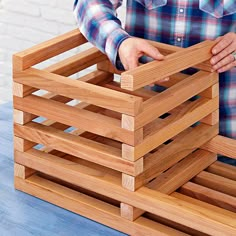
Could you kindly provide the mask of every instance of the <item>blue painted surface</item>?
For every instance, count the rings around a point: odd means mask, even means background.
[[[124,234],[85,218],[63,209],[21,192],[14,189],[13,184],[13,142],[12,119],[12,106],[11,102],[6,104],[0,105],[0,236],[81,236],[124,236]]]

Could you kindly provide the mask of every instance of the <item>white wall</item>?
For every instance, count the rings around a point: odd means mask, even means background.
[[[0,103],[8,101],[12,99],[11,90],[12,80],[12,76],[11,69],[12,71],[11,62],[12,54],[27,48],[68,31],[76,27],[75,21],[72,10],[74,0],[0,0]],[[124,7],[121,11],[122,17],[124,13]]]

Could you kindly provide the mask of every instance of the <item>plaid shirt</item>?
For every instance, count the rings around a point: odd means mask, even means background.
[[[125,29],[122,28],[120,20],[116,16],[116,9],[122,4],[122,0],[76,0],[74,6],[74,12],[76,16],[80,30],[84,34],[86,38],[103,52],[107,54],[112,63],[116,66],[117,58],[117,52],[120,44],[129,37],[133,36],[152,40],[182,47],[188,47],[192,45],[208,39],[212,40],[229,32],[236,32],[236,0],[168,0],[127,0],[127,12]],[[220,130],[221,134],[236,139],[236,67],[228,72],[220,74]]]

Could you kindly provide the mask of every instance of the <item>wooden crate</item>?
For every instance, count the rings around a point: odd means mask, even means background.
[[[150,42],[167,56],[163,62],[154,61],[123,73],[113,68],[105,55],[95,48],[90,48],[75,55],[42,69],[32,68],[37,64],[86,43],[86,40],[77,29],[19,53],[13,55],[14,130],[15,168],[15,188],[77,213],[131,235],[236,235],[236,168],[217,161],[217,153],[236,158],[236,141],[218,135],[219,94],[218,75],[211,72],[211,67],[208,61],[211,57],[210,51],[215,42],[207,41],[185,49],[159,43]],[[150,91],[146,86],[156,81],[164,88],[162,92]],[[70,76],[94,65],[96,69],[76,79]],[[179,72],[190,67],[198,68],[198,72],[190,76]],[[170,80],[162,83],[157,81],[170,76]],[[114,79],[114,74],[121,75],[120,82]],[[40,90],[47,91],[40,96]]]

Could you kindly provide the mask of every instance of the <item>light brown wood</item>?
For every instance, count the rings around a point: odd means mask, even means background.
[[[13,65],[14,71],[19,70],[24,70],[32,66],[50,58],[60,54],[66,51],[85,43],[87,41],[81,33],[76,29],[57,37],[47,41],[28,49],[13,55]]]
[[[22,111],[17,109],[14,109],[13,114],[13,118],[14,122],[19,124],[23,125],[29,122],[37,116],[33,116],[32,114],[25,112]]]
[[[235,180],[236,182],[236,167],[219,161],[218,161],[214,163],[207,168],[207,171],[214,174],[230,179]]]
[[[71,57],[63,60],[52,65],[44,69],[44,70],[48,72],[57,74],[59,75],[68,76],[72,75],[97,63],[104,60],[104,59],[108,57],[95,48],[91,48],[87,50],[79,53],[78,54]]]
[[[65,187],[59,185],[50,181],[46,180],[36,176],[33,176],[26,181],[16,178],[16,187],[21,190],[59,206],[86,217],[107,225],[115,229],[120,230],[128,234],[133,235],[145,236],[147,235],[154,236],[158,235],[163,236],[183,236],[187,234],[181,232],[173,229],[169,227],[147,219],[143,217],[139,218],[137,221],[133,222],[131,226],[129,221],[119,216],[119,209],[116,207],[109,204],[96,199],[85,195]]]
[[[236,140],[221,136],[220,134],[213,139],[207,143],[202,146],[203,149],[220,154],[224,156],[230,157],[236,159]]]
[[[218,191],[213,190],[194,183],[189,182],[185,184],[180,188],[180,193],[184,194],[191,197],[198,199],[213,205],[218,206],[227,210],[234,212],[236,212],[236,198],[226,194],[222,193]]]
[[[235,213],[224,209],[210,204],[199,200],[182,194],[178,192],[175,192],[170,195],[176,198],[184,201],[188,202],[194,205],[196,206],[194,207],[203,207],[203,208],[211,210],[218,213],[219,214],[229,216],[233,218],[235,218]]]
[[[149,188],[157,190],[163,193],[169,194],[175,191],[185,183],[191,179],[211,164],[217,160],[217,155],[203,150],[198,150],[193,153],[184,158],[184,159],[160,175],[154,180],[147,185]]]
[[[98,163],[99,164],[134,176],[140,174],[143,170],[143,163],[141,160],[136,162],[132,162],[125,160],[121,158],[121,150],[114,148],[86,139],[82,137],[78,137],[50,127],[41,125],[36,123],[30,123],[24,126],[15,125],[14,130],[16,135],[25,139],[42,144],[49,147],[78,157],[87,160]]]
[[[46,90],[52,92],[75,99],[78,99],[92,104],[123,113],[133,115],[139,113],[141,109],[142,103],[142,98],[133,96],[109,89],[101,87],[96,86],[92,84],[86,83],[82,81],[69,79],[65,77],[47,72],[45,71],[41,71],[37,69],[32,68],[26,70],[23,72],[16,72],[14,76],[14,81],[33,87],[45,89]]]
[[[213,85],[209,88],[200,93],[199,96],[207,98],[213,98],[219,96],[219,83],[217,83]],[[215,78],[218,79],[218,74],[213,75],[217,77]]]
[[[115,68],[111,63],[109,60],[104,60],[103,62],[99,62],[97,65],[97,69],[102,71],[109,72],[113,74],[117,74],[119,75],[124,71],[120,71]]]
[[[22,138],[15,136],[14,137],[14,149],[18,151],[22,152],[26,151],[30,149],[36,145],[37,145],[37,143],[29,141],[30,140],[26,140]]]
[[[200,122],[206,124],[211,125],[215,125],[219,123],[219,109],[217,109],[217,110],[213,112],[207,116],[200,120]]]
[[[130,71],[124,72],[120,83],[114,81],[114,73],[122,74],[110,64],[106,56],[97,49],[91,48],[43,69],[35,69],[31,66],[86,42],[81,33],[76,30],[15,55],[13,60],[15,125],[15,158],[16,168],[15,172],[16,188],[117,229],[134,236],[151,235],[198,235],[226,236],[236,234],[234,193],[235,189],[234,169],[211,163],[216,161],[216,150],[202,150],[201,147],[215,139],[219,131],[219,95],[218,74],[211,73],[211,66],[209,62],[211,47],[216,43],[207,41],[186,49],[150,42],[167,56],[163,62],[153,61]],[[215,147],[225,154],[233,154],[236,146],[234,141],[223,139],[223,143],[215,143]],[[190,184],[198,187],[196,189],[190,188],[202,201],[196,200],[172,191]],[[160,84],[167,89],[162,92],[149,91],[144,85],[169,76],[170,80]],[[75,80],[67,77],[90,66],[97,64],[97,70]],[[179,72],[190,66],[200,68],[199,72],[191,76]],[[38,90],[47,90],[43,96],[37,96],[31,93]],[[40,124],[32,121],[39,116],[47,119]],[[32,148],[36,144],[42,144],[43,148],[36,150]],[[194,102],[189,98],[199,96]],[[203,201],[207,201],[220,207],[213,206]],[[129,90],[122,88],[125,82]],[[204,193],[207,188],[209,197]]]
[[[38,90],[36,90],[36,89],[29,86],[25,85],[15,82],[13,82],[13,95],[16,96],[20,97],[24,97]]]
[[[16,163],[14,163],[14,176],[17,177],[18,177],[22,179],[26,179],[35,173],[35,170],[32,169],[18,164]]]
[[[131,160],[136,160],[149,152],[155,148],[176,135],[185,129],[201,119],[208,114],[212,113],[214,111],[218,108],[218,97],[210,100],[203,98],[200,99],[193,102],[187,106],[180,112],[174,115],[173,114],[165,119],[159,124],[153,126],[153,131],[154,132],[150,134],[146,137],[144,137],[144,141],[140,144],[134,147],[133,149],[125,144],[121,147],[125,149],[125,151],[122,151],[122,157]],[[154,131],[158,130],[156,133]]]
[[[212,56],[211,52],[211,48],[216,44],[212,41],[206,41],[201,43],[182,50],[167,56],[163,61],[154,61],[123,73],[121,77],[121,87],[128,90],[135,90],[144,86],[154,83],[154,82],[169,76],[175,73],[192,66],[207,60],[211,58]],[[146,76],[148,73],[148,77]],[[188,59],[191,58],[191,60]]]
[[[236,181],[220,176],[204,171],[203,171],[194,178],[193,177],[193,182],[204,186],[220,192],[236,197]]]
[[[144,108],[142,113],[141,113],[135,117],[135,129],[142,127],[148,123],[154,120],[158,117],[168,112],[190,98],[204,90],[213,84],[217,83],[217,78],[214,73],[210,74],[206,72],[198,72],[197,74],[193,75],[175,85],[163,92],[159,94],[144,102],[143,105]]]
[[[66,163],[65,161],[61,162],[60,158],[53,158],[47,159],[34,156],[34,160],[33,162],[24,155],[22,155],[17,161],[21,164],[51,175],[77,185],[78,183],[77,179],[80,178],[80,186],[92,190],[96,189],[99,194],[102,194],[133,206],[139,208],[157,215],[161,215],[166,218],[187,225],[194,229],[199,230],[210,235],[227,235],[234,234],[236,231],[235,219],[228,216],[222,216],[217,213],[207,209],[195,206],[186,202],[143,187],[135,192],[131,192],[112,182],[106,181],[104,177],[102,178],[91,175],[85,170],[82,173],[78,171],[79,166],[71,165],[71,162]],[[127,190],[129,193],[130,198],[127,198]],[[208,227],[210,223],[211,227]]]
[[[149,154],[144,160],[144,172],[134,178],[133,177],[133,182],[129,181],[133,184],[133,189],[137,189],[150,181],[171,167],[188,155],[192,152],[197,149],[197,147],[206,142],[215,136],[218,132],[218,125],[211,127],[206,125],[202,124],[192,129],[188,129],[188,132],[184,132],[182,135],[178,135],[170,144],[164,145],[159,149],[153,153]]]
[[[151,189],[153,189],[166,194],[170,194],[175,191],[184,184],[192,178],[211,164],[216,161],[217,157],[217,155],[203,150],[199,150],[193,153],[192,153],[186,157],[181,161],[173,166],[165,172],[160,175],[155,179],[148,184],[146,186]],[[135,217],[141,216],[144,212],[145,211],[138,210],[140,211],[136,211]]]
[[[138,218],[143,214],[143,211],[130,205],[123,203],[121,203],[120,206],[121,217],[122,217],[130,221],[134,221]]]
[[[120,121],[115,119],[98,114],[81,109],[73,109],[75,108],[60,103],[55,101],[50,101],[46,99],[31,95],[23,99],[16,97],[14,99],[14,103],[16,108],[20,110],[24,110],[27,112],[34,114],[38,116],[44,116],[49,119],[80,129],[86,130],[93,133],[120,141],[133,145],[137,142],[135,139],[133,132],[126,130],[121,128]],[[60,113],[60,116],[56,115]]]

